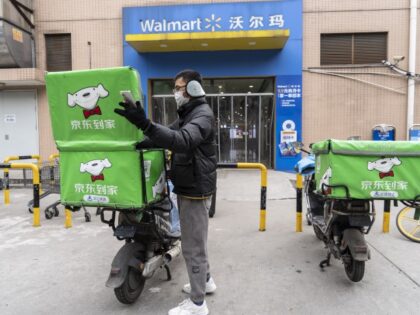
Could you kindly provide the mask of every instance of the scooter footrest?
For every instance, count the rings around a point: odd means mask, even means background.
[[[122,238],[133,238],[136,232],[136,227],[134,226],[129,226],[121,225],[117,227],[114,232],[114,236]]]

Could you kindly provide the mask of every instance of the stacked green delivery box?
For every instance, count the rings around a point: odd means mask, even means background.
[[[165,160],[163,150],[152,150],[136,151],[135,144],[143,139],[143,134],[123,117],[114,113],[114,110],[122,100],[121,91],[130,91],[135,99],[141,99],[139,76],[134,69],[127,67],[116,68],[48,73],[46,77],[47,92],[54,138],[60,154],[61,203],[71,206],[104,206],[125,209],[139,209],[162,198],[165,190]]]
[[[420,197],[420,142],[404,141],[357,141],[327,140],[316,143],[311,147],[316,157],[316,171],[315,175],[317,191],[332,198],[377,199],[413,200]]]

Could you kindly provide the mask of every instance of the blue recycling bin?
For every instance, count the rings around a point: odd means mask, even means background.
[[[391,125],[384,124],[380,124],[375,126],[372,128],[372,140],[377,141],[395,141],[396,131],[395,127]]]
[[[409,130],[409,141],[420,141],[420,124],[414,124]]]

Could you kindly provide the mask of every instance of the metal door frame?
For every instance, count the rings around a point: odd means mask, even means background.
[[[258,162],[262,161],[261,160],[261,142],[262,140],[261,129],[262,120],[261,113],[262,96],[270,96],[274,98],[274,93],[221,93],[217,94],[206,94],[206,97],[216,97],[217,101],[217,105],[218,125],[217,124],[218,132],[218,155],[220,160],[221,155],[220,136],[220,97],[230,97],[231,117],[230,128],[234,124],[233,105],[233,97],[245,97],[245,131],[247,132],[245,142],[245,152],[247,151],[248,143],[248,122],[247,107],[248,97],[258,97],[258,104],[259,102],[258,111]],[[152,95],[152,98],[163,98],[163,103],[162,101],[164,107],[163,111],[164,117],[165,122],[167,122],[166,111],[166,98],[170,97],[173,98],[173,94],[163,94],[159,95]],[[245,162],[248,162],[248,157],[247,153],[245,153]],[[275,110],[275,102],[273,98],[273,114]],[[270,156],[268,158],[272,157],[272,152],[270,152]],[[231,145],[232,148],[232,142]]]

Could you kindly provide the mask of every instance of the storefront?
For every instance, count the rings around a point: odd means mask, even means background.
[[[162,124],[168,124],[176,118],[176,106],[171,92],[173,76],[181,70],[188,68],[198,70],[203,76],[208,102],[215,114],[217,124],[218,162],[261,162],[269,167],[279,170],[291,170],[298,158],[286,143],[301,138],[302,52],[302,0],[284,1],[210,4],[149,7],[132,7],[123,9],[124,63],[137,69],[141,76],[144,99],[149,117]]]

